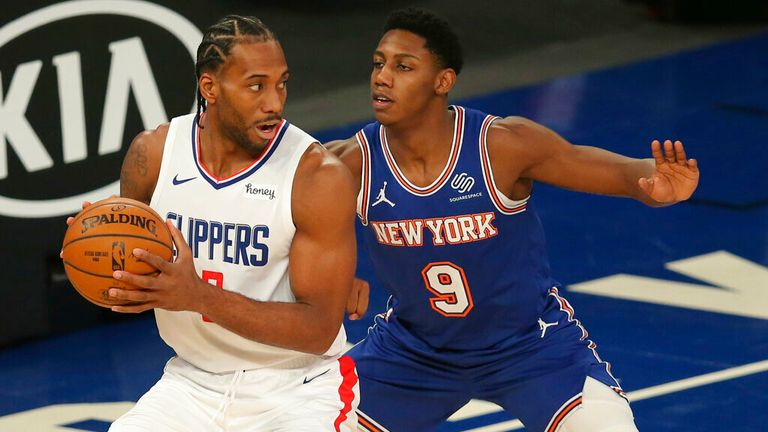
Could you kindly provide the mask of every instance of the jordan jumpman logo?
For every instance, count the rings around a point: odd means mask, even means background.
[[[543,338],[544,337],[548,327],[557,325],[558,324],[557,320],[556,322],[548,323],[544,322],[540,317],[538,320],[538,322],[541,332],[541,336],[539,337]]]
[[[383,186],[380,190],[379,195],[378,193],[377,200],[370,206],[373,207],[383,202],[385,202],[391,206],[391,207],[395,207],[395,203],[386,198],[385,194],[385,190],[387,186],[387,182],[385,181],[384,180]]]

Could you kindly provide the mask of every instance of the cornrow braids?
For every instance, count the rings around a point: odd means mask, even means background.
[[[201,42],[198,48],[195,69],[196,78],[199,79],[202,72],[209,70],[216,70],[224,63],[232,48],[243,41],[252,41],[261,42],[277,40],[275,35],[260,19],[251,16],[227,15],[206,29]],[[200,117],[207,108],[207,103],[198,86],[197,93],[197,113],[195,121],[199,124]]]

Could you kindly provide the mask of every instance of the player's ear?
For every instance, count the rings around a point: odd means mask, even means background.
[[[440,71],[437,75],[435,79],[435,90],[436,94],[441,95],[445,95],[449,93],[453,88],[455,86],[457,77],[455,71],[451,68],[445,68]]]
[[[200,76],[198,80],[198,84],[201,94],[206,101],[208,105],[215,103],[216,99],[218,95],[218,87],[216,77],[212,74],[208,72],[203,72]]]

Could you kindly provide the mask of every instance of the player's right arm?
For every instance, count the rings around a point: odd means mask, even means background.
[[[165,140],[167,135],[169,124],[163,124],[154,130],[141,132],[133,140],[124,158],[120,175],[120,196],[137,200],[149,205],[154,190],[158,179]]]
[[[164,144],[169,124],[164,124],[152,131],[144,131],[137,135],[132,142],[123,160],[120,177],[120,196],[135,199],[149,205],[159,174]],[[65,222],[69,225],[74,221],[74,217],[70,215]],[[83,209],[91,205],[90,201],[86,201],[81,204]]]

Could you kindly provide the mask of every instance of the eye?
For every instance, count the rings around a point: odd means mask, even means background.
[[[278,85],[278,88],[281,89],[286,89],[288,84],[288,80],[283,80],[285,81],[281,81]]]
[[[379,61],[373,61],[373,65],[374,69],[379,69],[383,68],[384,64],[383,62]]]
[[[256,83],[258,84],[253,84],[249,86],[250,89],[256,91],[260,91],[262,88],[262,84],[260,83]]]
[[[398,64],[397,67],[399,70],[404,71],[408,71],[412,70],[412,68],[404,64]]]

